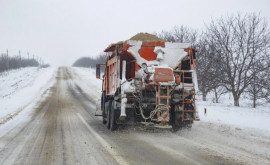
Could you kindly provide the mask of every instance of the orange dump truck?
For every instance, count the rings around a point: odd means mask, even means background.
[[[101,101],[100,99],[103,123],[107,125],[107,128],[113,131],[121,124],[140,123],[148,124],[161,127],[172,127],[174,131],[186,126],[190,127],[194,120],[198,120],[195,101],[195,95],[197,88],[197,80],[195,63],[196,55],[196,51],[187,43],[176,43],[166,42],[162,40],[145,40],[143,41],[130,39],[126,41],[116,43],[111,45],[105,49],[106,55],[106,61],[104,75],[100,77],[100,64],[97,64],[96,73],[97,78],[102,78],[103,80]]]

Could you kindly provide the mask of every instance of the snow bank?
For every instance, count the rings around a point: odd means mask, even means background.
[[[236,107],[231,104],[231,100],[228,100],[228,97],[224,97],[224,100],[222,100],[222,103],[214,103],[210,101],[205,101],[205,102],[199,99],[197,102],[197,109],[199,113],[201,121],[203,121],[222,124],[232,125],[236,127],[243,128],[251,128],[263,130],[270,131],[270,105],[261,106],[256,108],[253,108],[249,107],[246,103],[244,106],[244,104],[240,107]],[[207,112],[206,116],[204,113],[204,108],[206,108]]]
[[[75,74],[79,76],[78,79],[76,77],[75,81],[82,89],[83,87],[83,91],[85,91],[87,95],[89,95],[92,99],[97,101],[97,100],[101,98],[102,84],[102,80],[100,79],[96,79],[96,76],[95,69],[89,68],[74,67],[72,68],[74,72],[73,74]],[[101,76],[102,78],[102,75]]]
[[[29,67],[25,68],[13,70],[0,74],[0,124],[5,122],[11,118],[16,115],[32,102],[39,96],[48,88],[47,83],[48,85],[49,80],[53,81],[52,79],[55,68],[44,68],[40,69],[35,67]]]

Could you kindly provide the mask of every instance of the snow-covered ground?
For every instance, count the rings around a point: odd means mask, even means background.
[[[49,67],[51,68],[44,68],[40,69],[36,67],[27,67],[29,68],[24,68],[13,70],[6,72],[0,74],[0,124],[4,123],[18,114],[24,109],[32,103],[38,100],[45,90],[49,88],[49,85],[52,85],[54,80],[53,75],[55,72],[55,68]]]
[[[102,85],[102,80],[100,79],[96,79],[96,76],[95,69],[89,68],[74,67],[73,70],[75,73],[76,74],[80,76],[77,76],[80,81],[76,81],[77,84],[79,84],[79,86],[83,88],[84,91],[87,91],[86,95],[87,94],[94,100],[100,99],[101,95]],[[88,84],[87,86],[84,84]],[[80,82],[83,81],[84,83]]]
[[[223,96],[219,103],[214,103],[208,99],[208,101],[203,101],[199,98],[198,97],[197,103],[197,107],[200,117],[201,121],[209,122],[214,123],[225,124],[237,127],[243,129],[248,128],[259,129],[263,131],[268,131],[270,135],[270,105],[268,104],[263,105],[259,106],[256,108],[251,108],[250,104],[245,103],[248,101],[243,100],[241,105],[239,106],[241,107],[236,107],[232,104],[233,100],[229,93],[228,95]],[[207,112],[208,113],[204,114],[204,110],[206,108]]]

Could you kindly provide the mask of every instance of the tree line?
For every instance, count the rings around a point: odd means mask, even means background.
[[[192,46],[198,50],[197,57],[197,62],[198,85],[204,101],[205,101],[208,93],[213,91],[215,95],[215,102],[219,102],[219,99],[222,94],[230,92],[233,97],[235,106],[240,106],[239,99],[244,95],[249,97],[252,102],[254,109],[257,105],[258,101],[265,100],[269,102],[270,98],[270,31],[266,19],[255,13],[251,13],[249,14],[240,14],[223,17],[217,19],[213,19],[209,25],[206,25],[206,30],[200,32],[185,26],[176,26],[169,31],[163,31],[159,33],[156,33],[159,37],[172,42],[188,42],[192,44]]]
[[[8,52],[6,53],[1,53],[0,60],[0,72],[8,71],[8,70],[21,68],[26,67],[48,67],[51,65],[47,64],[43,64],[42,60],[41,59],[37,59],[33,57],[31,58],[25,58],[20,55],[18,55],[10,56]]]
[[[96,66],[96,64],[105,64],[105,57],[106,57],[104,53],[101,54],[100,53],[97,57],[93,58],[95,57],[82,57],[75,61],[73,65],[71,66],[80,67],[86,67],[95,68]]]

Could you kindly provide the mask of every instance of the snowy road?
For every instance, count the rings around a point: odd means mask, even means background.
[[[24,120],[16,126],[0,137],[0,164],[109,164],[201,164],[270,164],[270,142],[269,137],[259,132],[248,131],[239,129],[235,129],[225,125],[215,125],[205,122],[196,122],[191,130],[184,130],[174,133],[169,130],[152,129],[148,130],[140,126],[128,126],[120,129],[115,132],[111,132],[101,123],[101,117],[94,117],[95,107],[94,98],[95,94],[91,94],[92,91],[86,91],[84,87],[92,85],[84,82],[81,77],[77,74],[75,69],[69,68],[59,68],[56,77],[56,83],[47,92],[46,98],[39,102],[28,120]]]

